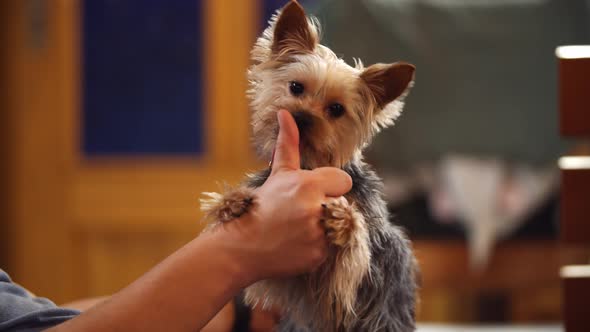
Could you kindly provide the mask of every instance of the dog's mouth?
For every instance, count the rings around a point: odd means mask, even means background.
[[[312,142],[310,140],[305,133],[309,128],[307,128],[307,124],[301,124],[300,122],[296,121],[299,137],[299,145],[300,151],[304,149],[305,148],[313,148]],[[274,128],[274,132],[275,142],[277,139],[279,134],[280,128],[277,122]]]
[[[331,166],[333,157],[328,153],[328,154],[321,151],[320,146],[321,142],[315,142],[312,136],[311,130],[312,132],[313,119],[308,116],[301,116],[301,111],[298,115],[290,111],[291,115],[293,115],[295,121],[298,129],[299,139],[299,145],[300,165],[302,169],[312,169],[323,166]],[[275,145],[279,134],[280,129],[277,122],[274,128]],[[274,160],[274,149],[273,147],[272,157]]]
[[[332,155],[323,150],[319,150],[317,146],[304,136],[302,138],[300,135],[299,150],[300,151],[301,167],[303,169],[313,169],[319,167],[328,166],[332,166]]]

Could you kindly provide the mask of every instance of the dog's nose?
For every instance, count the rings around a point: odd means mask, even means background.
[[[299,130],[300,134],[310,129],[313,124],[313,120],[312,115],[311,116],[308,112],[302,111],[296,111],[291,113],[296,123]]]

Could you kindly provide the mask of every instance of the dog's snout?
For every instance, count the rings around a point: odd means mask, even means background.
[[[291,113],[295,121],[300,132],[301,133],[309,129],[313,124],[313,119],[312,115],[307,112],[303,111],[296,111]]]

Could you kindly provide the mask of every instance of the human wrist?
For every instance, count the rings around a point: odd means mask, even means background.
[[[229,224],[220,225],[215,229],[204,235],[210,237],[210,240],[214,242],[220,257],[223,261],[223,265],[228,269],[228,273],[232,276],[232,280],[237,283],[237,287],[243,288],[253,283],[259,279],[259,272],[255,263],[258,258],[252,245],[251,241],[244,233],[241,227],[236,227],[240,223],[250,223],[249,216],[245,215],[238,219],[232,220]]]

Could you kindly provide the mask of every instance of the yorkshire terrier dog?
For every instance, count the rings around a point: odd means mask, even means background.
[[[366,68],[356,59],[354,68],[348,65],[328,48],[319,44],[319,25],[315,19],[308,18],[300,4],[292,0],[270,20],[270,25],[256,43],[251,53],[253,64],[248,72],[254,144],[260,156],[269,160],[272,155],[278,132],[277,112],[284,108],[292,114],[300,133],[301,168],[309,169],[325,166],[340,167],[353,178],[353,189],[344,197],[334,198],[322,205],[324,216],[322,224],[331,243],[328,258],[315,272],[295,277],[260,281],[245,290],[247,302],[252,305],[275,306],[284,310],[284,316],[278,331],[371,331],[405,332],[415,330],[416,266],[410,243],[400,228],[393,225],[381,194],[382,184],[380,179],[362,159],[362,151],[377,132],[393,123],[402,110],[404,98],[413,82],[415,67],[406,63],[376,64]],[[258,204],[253,189],[262,185],[271,173],[269,169],[249,176],[242,186],[226,190],[224,194],[208,193],[201,207],[214,223],[229,222],[247,212],[253,204]]]

